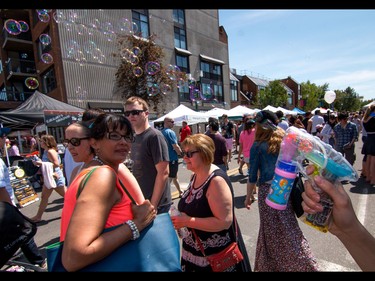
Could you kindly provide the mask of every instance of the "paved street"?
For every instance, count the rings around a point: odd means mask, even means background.
[[[361,271],[345,248],[337,238],[329,233],[322,233],[308,226],[300,221],[300,226],[309,242],[313,252],[318,260],[322,271]],[[258,206],[257,201],[253,204],[251,210],[247,210],[244,206],[243,202],[246,194],[246,176],[242,176],[238,173],[237,154],[234,154],[228,173],[232,181],[235,192],[235,202],[236,214],[248,251],[252,267],[254,266],[255,252],[259,225]],[[350,196],[357,214],[360,220],[373,235],[375,235],[375,188],[364,182],[362,177],[357,183],[349,183],[344,185]],[[38,231],[35,237],[36,243],[43,251],[46,246],[58,240],[60,225],[60,217],[63,204],[63,200],[55,191],[50,198],[48,207],[43,217],[43,221],[38,224]],[[190,171],[180,165],[178,176],[182,187],[186,188],[188,182],[190,177]],[[356,149],[357,159],[354,165],[359,175],[361,172],[362,160],[363,156],[360,152],[362,147],[362,141],[356,142]],[[39,202],[35,202],[20,209],[22,213],[30,217],[35,215]],[[173,192],[174,200],[177,204],[178,199],[176,189],[172,186]],[[37,190],[39,195],[41,190]],[[245,168],[243,173],[246,175]]]

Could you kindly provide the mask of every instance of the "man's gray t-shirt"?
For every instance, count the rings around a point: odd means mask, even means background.
[[[168,147],[165,139],[162,133],[158,130],[151,127],[135,137],[135,141],[132,145],[131,152],[131,158],[134,162],[132,169],[133,174],[137,180],[145,198],[150,200],[153,193],[155,180],[157,175],[156,164],[162,161],[169,161]],[[159,206],[165,207],[170,203],[172,203],[171,192],[169,181],[167,179],[165,190],[159,203]]]

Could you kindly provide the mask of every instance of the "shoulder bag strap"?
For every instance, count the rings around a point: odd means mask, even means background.
[[[122,188],[125,192],[132,202],[133,203],[137,205],[136,201],[134,199],[124,185],[121,181],[119,177],[118,180]]]

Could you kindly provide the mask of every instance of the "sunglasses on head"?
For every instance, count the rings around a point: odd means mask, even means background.
[[[188,152],[182,151],[182,157],[186,157],[185,156],[188,158],[192,158],[195,153],[200,152],[196,150],[197,151],[186,151]]]
[[[81,144],[81,140],[89,139],[89,137],[84,137],[82,138],[78,138],[64,139],[62,142],[66,145],[70,144],[69,143],[76,147],[80,145]]]
[[[131,113],[133,116],[139,115],[141,112],[145,112],[147,110],[133,110],[129,111],[125,111],[124,114],[126,117],[130,116]]]

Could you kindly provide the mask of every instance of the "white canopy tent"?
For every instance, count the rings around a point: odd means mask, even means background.
[[[327,109],[320,107],[318,107],[316,108],[311,111],[312,115],[313,113],[314,115],[316,110],[320,110],[320,113],[325,114],[327,113]]]
[[[219,119],[223,114],[227,114],[228,116],[228,110],[221,108],[216,108],[216,107],[206,112],[203,113],[205,114],[207,118],[212,117],[213,117],[217,119]]]
[[[268,105],[264,108],[262,109],[265,110],[269,110],[275,113],[278,109],[277,108],[270,105]]]
[[[362,107],[365,109],[366,109],[370,106],[374,104],[375,104],[375,101],[374,101],[370,102],[370,103],[365,105],[365,106]]]
[[[277,110],[279,110],[283,112],[284,113],[284,117],[286,115],[297,115],[297,112],[290,110],[285,109],[279,106],[278,108],[277,106]]]
[[[166,114],[155,120],[153,120],[153,123],[158,122],[163,122],[165,117],[169,117],[173,118],[175,122],[174,124],[177,126],[182,126],[182,121],[187,121],[188,125],[191,125],[201,123],[206,123],[208,122],[208,118],[205,113],[195,111],[182,104],[181,103],[178,107]]]
[[[249,114],[251,115],[255,114],[260,110],[256,109],[251,109],[245,106],[239,105],[229,110],[227,115],[229,116],[227,117],[244,116],[245,114]]]

